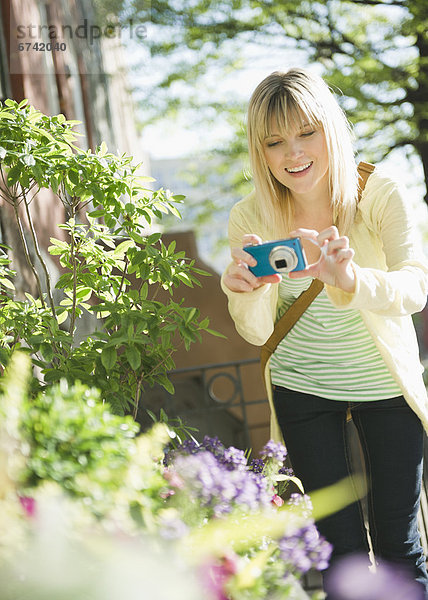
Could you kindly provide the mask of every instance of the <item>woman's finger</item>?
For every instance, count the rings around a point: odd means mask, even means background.
[[[338,250],[338,251],[336,255],[336,261],[340,263],[341,262],[348,261],[352,260],[355,254],[354,250],[351,248],[346,248],[348,249],[344,249]]]
[[[250,254],[241,248],[233,248],[231,251],[231,255],[234,262],[239,265],[243,263],[250,266],[255,266],[257,263],[256,259]]]
[[[224,278],[224,283],[231,291],[236,292],[251,292],[256,288],[246,281],[242,279],[234,278],[230,278],[232,277],[226,275]]]
[[[259,280],[254,274],[249,271],[246,265],[240,265],[235,263],[231,263],[227,273],[228,281],[243,282],[251,287],[251,289],[255,289],[263,284]],[[240,288],[240,284],[238,284]],[[230,287],[230,285],[227,286]]]
[[[242,240],[242,244],[245,248],[246,245],[257,245],[262,244],[262,240],[259,235],[253,234],[245,234]]]
[[[319,235],[319,232],[315,230],[311,229],[301,228],[299,228],[289,232],[289,237],[293,238],[296,237],[300,237],[302,238],[311,240],[316,242]]]
[[[277,274],[273,274],[259,277],[256,279],[262,284],[275,283],[279,283],[282,279],[281,275],[279,273],[275,273]]]
[[[322,247],[327,249],[325,250],[327,255],[331,255],[335,253],[336,251],[349,248],[349,240],[346,236],[342,236],[332,241],[325,243],[324,241],[324,246]]]
[[[327,241],[332,242],[330,241],[337,240],[339,237],[339,232],[336,226],[330,226],[318,234],[317,240],[320,246],[321,246]]]

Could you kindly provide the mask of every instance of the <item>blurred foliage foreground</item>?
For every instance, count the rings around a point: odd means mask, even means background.
[[[309,499],[303,495],[293,493],[285,504],[277,492],[293,477],[283,466],[286,449],[269,441],[259,458],[251,459],[235,447],[225,448],[217,438],[205,438],[201,444],[191,439],[172,448],[169,426],[158,423],[147,433],[136,437],[137,427],[132,418],[113,415],[105,404],[99,403],[99,392],[82,384],[71,385],[63,380],[29,400],[25,387],[30,367],[28,356],[15,353],[2,384],[0,406],[0,599],[65,600],[174,599],[308,598],[299,583],[300,576],[311,568],[323,569],[328,565],[330,545],[319,536],[313,520]]]

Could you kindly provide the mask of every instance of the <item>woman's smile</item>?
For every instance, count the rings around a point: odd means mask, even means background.
[[[286,172],[296,176],[304,175],[309,170],[313,163],[313,161],[312,161],[300,166],[289,168],[285,168]]]

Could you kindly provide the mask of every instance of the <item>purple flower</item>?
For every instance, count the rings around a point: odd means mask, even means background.
[[[339,597],[344,600],[424,600],[425,596],[423,588],[413,580],[411,574],[405,571],[396,565],[381,561],[377,565],[374,573],[369,570],[369,563],[367,555],[353,555],[336,562],[327,577],[326,590],[335,597]]]
[[[185,490],[194,502],[199,502],[201,506],[209,508],[215,516],[219,516],[231,512],[233,508],[240,507],[253,510],[269,505],[270,498],[265,481],[263,477],[246,469],[229,470],[228,466],[217,460],[211,452],[202,450],[192,455],[178,455],[174,461],[173,467],[184,483]]]
[[[265,465],[264,461],[260,458],[256,459],[252,459],[249,465],[249,469],[256,473],[262,473],[265,467]]]
[[[194,454],[200,449],[200,445],[196,441],[192,439],[187,439],[176,449],[169,448],[165,450],[163,464],[167,467],[173,462],[174,458],[178,453],[187,454]]]
[[[282,559],[290,569],[295,570],[303,574],[312,568],[319,570],[323,570],[327,568],[332,550],[332,546],[320,535],[314,523],[310,523],[297,531],[292,535],[284,536],[279,542],[280,555]]]
[[[197,452],[199,448],[199,445],[197,441],[192,439],[186,439],[180,446],[180,450],[185,453],[192,454]]]
[[[293,476],[294,476],[294,472],[292,468],[282,466],[278,471],[279,474],[282,474],[290,477]]]
[[[269,440],[261,450],[260,455],[262,459],[273,459],[281,463],[284,461],[287,455],[287,450],[283,444],[274,442],[273,440]]]
[[[225,449],[223,457],[221,458],[221,462],[230,470],[238,469],[239,470],[245,469],[247,465],[247,460],[243,451],[232,446],[226,449]]]
[[[204,449],[210,452],[217,458],[223,457],[225,451],[225,447],[222,443],[217,436],[213,437],[205,436],[201,445]]]

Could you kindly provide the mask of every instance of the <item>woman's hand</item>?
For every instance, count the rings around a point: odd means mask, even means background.
[[[245,246],[252,245],[257,245],[262,243],[261,238],[254,234],[248,234],[243,237],[242,243],[244,248],[233,248],[231,252],[233,262],[229,267],[223,278],[224,283],[232,292],[250,292],[258,288],[267,283],[279,283],[281,276],[277,274],[261,277],[254,276],[248,269],[249,266],[254,266],[258,263],[255,258],[247,252],[245,252]]]
[[[345,236],[340,236],[336,227],[332,226],[319,233],[315,230],[305,229],[301,228],[290,232],[290,237],[299,237],[309,240],[320,247],[321,253],[318,261],[310,265],[302,271],[296,271],[289,273],[290,278],[295,279],[306,276],[310,276],[319,279],[326,284],[337,287],[347,292],[351,293],[355,291],[355,273],[351,263],[354,256],[354,250],[349,247],[349,239]]]

